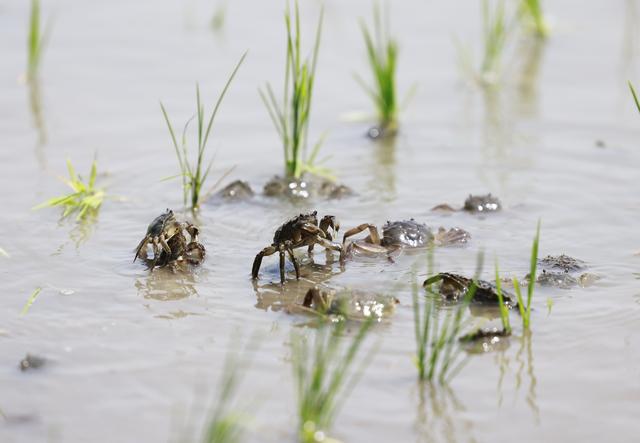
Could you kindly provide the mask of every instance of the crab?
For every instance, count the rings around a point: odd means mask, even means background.
[[[542,269],[542,272],[538,273],[535,278],[535,283],[541,286],[553,287],[559,289],[570,289],[577,286],[585,288],[592,285],[600,279],[598,275],[588,272],[578,273],[587,269],[587,264],[583,261],[563,254],[556,256],[547,255],[549,256],[538,260],[538,263]],[[522,286],[530,284],[531,275],[527,274],[520,282]],[[514,285],[512,279],[504,279],[503,283],[510,286]]]
[[[340,318],[346,318],[352,320],[363,320],[370,317],[375,318],[378,322],[394,313],[396,305],[400,303],[396,297],[389,296],[363,291],[339,291],[321,290],[316,286],[308,290],[304,298],[302,305],[304,308],[311,309],[321,315],[334,316]]]
[[[155,218],[148,227],[145,237],[141,240],[136,249],[136,253],[133,262],[139,257],[146,257],[146,246],[151,243],[154,253],[152,270],[160,256],[159,251],[160,246],[167,254],[171,254],[171,249],[167,242],[181,230],[180,223],[176,220],[172,210],[168,209],[164,213]]]
[[[548,256],[538,261],[543,270],[537,275],[536,282],[542,286],[549,286],[561,289],[570,289],[575,286],[586,287],[595,283],[600,278],[597,275],[587,272],[577,275],[578,272],[584,270],[588,267],[584,261],[563,254],[556,256]],[[525,280],[529,281],[530,275],[526,275]]]
[[[216,196],[223,200],[231,202],[243,201],[251,199],[255,194],[248,182],[240,180],[235,180],[217,193]]]
[[[157,266],[161,267],[165,266],[171,262],[185,259],[194,265],[201,262],[204,257],[205,251],[204,246],[198,242],[198,237],[199,229],[194,225],[187,222],[180,222],[176,219],[172,210],[168,209],[164,213],[154,219],[149,226],[146,235],[137,246],[134,261],[139,257],[147,259],[147,246],[151,244],[154,252],[153,259],[150,260],[149,266],[152,271]],[[188,243],[185,235],[185,230],[190,239]]]
[[[198,265],[203,261],[206,253],[204,246],[198,241],[199,229],[194,225],[188,222],[183,222],[180,230],[167,242],[172,252],[167,253],[164,249],[160,251],[160,255],[155,266],[164,267],[170,263],[184,261],[192,265]],[[188,242],[184,232],[190,236]]]
[[[499,304],[499,299],[496,286],[489,282],[482,280],[474,280],[458,274],[450,273],[439,273],[425,280],[423,286],[428,289],[433,283],[441,282],[437,292],[447,300],[457,301],[465,296],[468,292],[474,282],[475,282],[476,289],[471,302],[483,304]],[[501,293],[504,305],[510,309],[518,307],[515,297],[502,289]]]
[[[403,248],[418,248],[433,245],[441,246],[448,245],[466,243],[471,236],[467,232],[459,228],[446,229],[441,226],[435,234],[424,224],[417,222],[413,219],[401,221],[387,222],[382,229],[382,238],[377,227],[369,223],[364,223],[345,232],[343,239],[343,249],[342,260],[354,252],[366,253],[375,255],[382,254],[389,254]],[[370,231],[369,235],[363,239],[347,242],[349,238],[366,230]]]
[[[318,224],[317,211],[305,214],[300,214],[283,223],[275,232],[272,244],[261,250],[255,257],[252,268],[252,278],[257,280],[263,257],[279,253],[280,261],[279,266],[281,284],[285,283],[285,253],[288,253],[290,259],[294,266],[296,274],[296,280],[300,278],[299,264],[294,255],[293,250],[307,245],[309,254],[313,251],[314,246],[318,244],[328,250],[341,252],[342,246],[332,242],[339,229],[339,223],[334,216],[325,215]]]
[[[465,201],[463,207],[460,209],[456,209],[448,204],[439,204],[432,208],[432,210],[450,211],[452,212],[461,210],[468,212],[481,214],[492,212],[497,212],[501,210],[502,206],[500,200],[490,193],[485,195],[469,195]]]

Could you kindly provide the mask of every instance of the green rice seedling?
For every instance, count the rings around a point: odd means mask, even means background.
[[[509,309],[505,306],[502,292],[500,275],[499,274],[499,268],[497,259],[496,258],[495,267],[496,293],[497,293],[499,302],[500,315],[503,328],[507,333],[511,333],[512,328],[511,328],[509,316]],[[516,288],[516,292],[518,291]]]
[[[26,315],[30,308],[36,300],[42,289],[43,288],[37,287],[32,293],[25,304],[20,314],[22,316]]]
[[[418,371],[418,380],[431,382],[436,379],[439,383],[444,384],[452,379],[462,368],[466,360],[460,358],[460,348],[457,344],[457,339],[464,326],[463,313],[475,294],[476,286],[472,285],[465,295],[462,302],[452,311],[446,312],[444,322],[440,323],[435,304],[435,299],[428,295],[423,302],[422,313],[418,296],[418,285],[414,273],[412,289],[414,328],[417,351],[415,361]]]
[[[264,89],[259,89],[260,95],[281,139],[284,151],[285,173],[287,177],[299,178],[306,172],[319,175],[328,175],[329,171],[316,165],[317,156],[322,143],[321,138],[309,153],[307,147],[308,131],[312,99],[324,12],[321,12],[317,25],[315,41],[311,57],[304,59],[301,53],[301,40],[299,8],[296,0],[293,19],[288,4],[285,13],[285,22],[287,34],[286,49],[286,61],[284,87],[282,104],[278,102],[272,87],[268,82]]]
[[[547,315],[548,317],[551,313],[553,306],[554,303],[552,298],[551,297],[547,297],[546,303],[547,309]]]
[[[223,370],[218,385],[218,395],[209,418],[208,418],[203,435],[201,439],[202,443],[237,443],[241,441],[244,432],[244,428],[249,418],[243,413],[232,410],[232,404],[242,377],[245,371],[241,366],[238,353],[233,351],[229,351],[226,357]]]
[[[541,0],[522,0],[520,5],[521,13],[521,19],[526,21],[538,38],[546,38],[548,35],[548,27],[545,20],[542,7]]]
[[[224,97],[230,85],[247,54],[246,51],[237,63],[218,98],[214,108],[208,120],[205,120],[205,110],[201,100],[199,86],[196,84],[197,146],[197,155],[194,163],[189,157],[189,150],[186,140],[186,134],[190,120],[185,124],[180,145],[178,142],[167,112],[164,105],[160,103],[161,109],[169,131],[178,161],[180,170],[180,176],[182,180],[184,206],[190,205],[193,210],[198,208],[203,199],[209,192],[203,194],[202,190],[211,170],[213,159],[205,166],[204,155],[214,121]]]
[[[505,5],[503,0],[498,1],[494,10],[490,10],[489,0],[483,0],[482,5],[483,33],[483,56],[480,71],[482,81],[490,84],[495,82],[500,70],[500,65],[507,38],[507,28],[505,14]]]
[[[227,5],[226,1],[220,3],[215,9],[214,13],[211,19],[210,24],[211,28],[216,32],[221,30],[224,26],[226,18],[227,9]]]
[[[633,85],[629,80],[628,84],[632,95],[636,106],[639,112],[640,112],[640,102],[638,98],[637,94]]]
[[[398,46],[395,40],[390,37],[387,22],[383,26],[379,5],[375,3],[373,14],[373,30],[369,29],[363,20],[361,26],[365,42],[369,64],[373,74],[373,86],[369,86],[357,75],[356,79],[371,98],[375,105],[380,126],[388,130],[396,130],[398,120],[398,108],[396,88],[396,74],[398,51]]]
[[[81,177],[76,172],[70,160],[67,160],[67,166],[69,174],[69,179],[61,178],[62,181],[70,187],[73,192],[69,194],[50,199],[32,209],[37,209],[60,206],[64,208],[62,218],[65,218],[73,213],[77,212],[76,221],[85,220],[91,216],[95,216],[100,208],[106,196],[105,191],[101,188],[96,188],[97,166],[97,160],[93,161],[88,181],[85,183]]]
[[[42,30],[41,21],[41,15],[40,0],[31,0],[31,5],[27,43],[27,50],[28,54],[27,65],[27,76],[29,80],[34,80],[37,76],[42,57],[47,40],[48,32]]]
[[[315,331],[315,339],[313,345],[304,337],[298,333],[292,334],[292,360],[293,372],[296,388],[299,423],[299,440],[304,443],[323,441],[320,437],[325,437],[332,425],[340,406],[353,388],[362,369],[349,376],[350,369],[374,321],[370,318],[362,323],[355,336],[350,339],[344,337],[346,322],[342,321],[334,324],[328,324]],[[346,341],[350,341],[345,349],[342,343]]]
[[[460,67],[463,73],[476,81],[483,86],[493,86],[498,82],[500,74],[500,67],[503,54],[506,45],[510,27],[507,25],[506,12],[504,0],[496,0],[496,5],[494,9],[491,8],[489,0],[483,0],[481,5],[482,21],[482,57],[480,65],[477,69],[474,65],[473,55],[470,47],[462,44],[457,39],[453,40],[456,45]]]
[[[527,296],[526,305],[525,305],[521,291],[521,287],[519,281],[514,278],[513,281],[518,303],[519,309],[523,322],[523,327],[526,331],[530,326],[531,303],[533,295],[536,277],[540,231],[540,221],[538,221],[536,232],[533,242],[530,262],[529,283],[527,289]],[[551,308],[548,303],[548,309],[550,313]]]

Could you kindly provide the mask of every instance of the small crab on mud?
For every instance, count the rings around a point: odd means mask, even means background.
[[[588,265],[583,261],[563,254],[556,256],[549,255],[537,261],[543,271],[538,273],[535,279],[535,283],[541,286],[551,287],[559,289],[571,289],[577,286],[584,288],[591,286],[602,277],[589,272],[577,273],[586,269]],[[527,274],[520,282],[522,286],[529,284],[531,275]],[[513,279],[504,279],[503,284],[513,286]]]
[[[579,275],[574,274],[587,268],[584,261],[563,254],[556,256],[547,255],[549,256],[539,260],[539,264],[543,268],[542,273],[538,274],[535,282],[542,286],[549,286],[561,289],[569,289],[576,286],[585,287],[589,286],[596,282],[600,277],[594,274],[586,272]],[[525,280],[529,279],[528,275]]]
[[[286,198],[294,200],[303,200],[311,198],[338,199],[352,195],[353,191],[345,185],[335,183],[330,180],[310,174],[306,174],[299,178],[275,176],[266,183],[263,190],[264,195],[268,197]]]
[[[413,219],[402,221],[389,221],[383,226],[381,238],[377,226],[367,223],[362,224],[345,232],[343,239],[343,252],[341,256],[342,260],[356,253],[370,254],[374,255],[389,254],[404,248],[418,248],[432,246],[445,246],[468,243],[471,234],[459,228],[452,228],[447,230],[441,226],[435,234],[424,224],[417,222]],[[346,242],[349,238],[366,230],[370,231],[369,235],[363,239]]]
[[[458,274],[450,273],[440,273],[425,280],[423,286],[428,290],[435,283],[440,282],[437,292],[447,300],[456,301],[463,298],[470,289],[475,281],[476,289],[471,302],[473,303],[499,305],[499,299],[496,286],[489,282],[483,280],[474,280]],[[518,307],[515,297],[502,289],[501,291],[504,304],[510,309]]]
[[[311,309],[318,314],[331,317],[344,318],[351,320],[364,320],[368,318],[373,318],[379,321],[392,315],[399,300],[395,297],[363,291],[337,291],[323,290],[315,287],[309,289],[304,298],[302,305],[304,308]]]
[[[502,207],[500,200],[490,193],[485,195],[469,195],[465,201],[463,207],[460,209],[456,209],[448,204],[439,204],[432,208],[432,211],[448,211],[452,212],[457,211],[463,211],[480,214],[495,212],[501,211]]]
[[[317,211],[313,212],[296,216],[282,224],[275,232],[272,244],[266,247],[256,255],[252,268],[252,276],[254,280],[258,278],[259,270],[264,256],[268,256],[278,252],[280,257],[279,267],[281,283],[285,283],[285,253],[288,253],[290,259],[294,266],[297,280],[300,276],[299,264],[293,253],[294,249],[307,246],[308,252],[312,252],[314,245],[318,244],[326,249],[340,252],[342,247],[338,244],[332,242],[339,229],[339,223],[335,217],[330,215],[324,216],[318,224]]]
[[[497,350],[503,350],[507,348],[509,344],[508,340],[511,332],[503,328],[491,327],[493,328],[483,329],[481,328],[460,337],[459,341],[467,352],[472,353],[485,353]]]
[[[188,222],[178,222],[172,210],[167,209],[167,211],[154,219],[148,227],[146,235],[137,246],[134,261],[140,257],[146,260],[151,270],[157,267],[163,267],[170,263],[184,260],[191,264],[200,264],[205,257],[205,248],[198,240],[199,229],[194,225]],[[154,254],[152,260],[147,260],[147,246],[151,244]],[[189,236],[188,242],[185,233]]]
[[[228,202],[232,202],[245,201],[250,199],[254,197],[254,192],[248,182],[240,180],[235,180],[216,193],[215,196],[219,199]]]

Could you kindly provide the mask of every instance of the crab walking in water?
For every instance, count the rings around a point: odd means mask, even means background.
[[[374,224],[364,223],[345,232],[343,239],[343,245],[341,257],[342,261],[356,253],[375,255],[390,254],[401,249],[419,248],[431,246],[447,246],[467,243],[471,234],[459,228],[452,228],[448,230],[440,227],[435,234],[425,224],[417,222],[413,219],[401,221],[389,221],[382,227],[382,236],[380,236],[378,228]],[[363,239],[353,241],[348,239],[368,229],[369,235]]]
[[[288,253],[290,259],[294,266],[297,280],[300,276],[299,265],[293,253],[294,249],[307,246],[310,253],[316,243],[326,249],[340,252],[342,247],[338,244],[332,242],[339,229],[339,224],[334,216],[326,215],[318,224],[317,211],[311,213],[298,215],[281,225],[275,232],[272,245],[266,247],[256,255],[252,269],[252,278],[257,280],[263,257],[279,253],[280,260],[279,264],[281,284],[285,282],[285,253]]]
[[[479,214],[491,213],[501,211],[502,205],[498,198],[490,193],[485,195],[469,195],[465,201],[463,207],[459,209],[457,209],[446,203],[437,205],[430,210],[434,211],[447,211],[451,212],[458,211],[464,211]]]
[[[135,250],[134,263],[139,257],[147,260],[147,246],[151,243],[154,254],[152,259],[149,264],[151,271],[157,266],[161,267],[175,261],[185,260],[192,264],[198,264],[204,259],[205,249],[203,245],[198,242],[199,229],[194,225],[188,222],[178,222],[172,210],[167,209],[166,212],[155,218],[148,227],[146,235],[140,242]],[[188,242],[184,232],[190,237]]]

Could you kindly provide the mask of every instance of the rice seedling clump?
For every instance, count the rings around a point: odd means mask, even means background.
[[[297,399],[299,426],[299,440],[304,443],[324,441],[340,407],[357,381],[359,371],[350,375],[352,365],[373,323],[373,319],[369,318],[362,323],[355,336],[349,338],[344,336],[347,322],[342,321],[335,324],[329,324],[319,328],[315,333],[314,344],[310,343],[308,339],[297,333],[292,335],[292,360]]]
[[[76,220],[84,220],[91,216],[95,216],[100,208],[106,196],[105,191],[101,188],[96,188],[97,166],[97,161],[93,161],[88,181],[85,183],[81,177],[76,172],[70,160],[67,160],[67,166],[69,174],[69,179],[61,178],[62,181],[70,187],[73,192],[69,194],[49,199],[49,200],[33,208],[38,209],[48,207],[55,207],[60,206],[64,208],[62,217],[65,218],[72,214],[77,212]]]
[[[309,152],[307,145],[311,108],[322,28],[323,16],[323,11],[318,21],[314,46],[310,58],[304,58],[301,52],[301,34],[300,17],[298,4],[296,1],[293,18],[288,5],[285,14],[285,23],[287,35],[286,44],[286,63],[282,102],[278,101],[271,85],[267,83],[264,89],[259,90],[260,95],[275,126],[282,143],[284,155],[285,169],[285,176],[298,179],[306,172],[313,174],[328,176],[330,171],[317,165],[317,158],[322,142],[322,137]]]
[[[186,134],[190,120],[185,125],[180,143],[179,144],[174,130],[164,105],[160,104],[162,112],[168,128],[178,161],[182,183],[184,205],[196,210],[204,199],[211,193],[213,188],[203,193],[203,187],[210,173],[213,163],[213,158],[207,163],[204,158],[207,145],[216,115],[235,75],[246,57],[246,52],[240,59],[233,70],[217,100],[209,119],[205,121],[205,110],[201,100],[199,85],[196,88],[197,147],[197,153],[195,161],[191,160],[189,156],[189,150],[186,138]]]

